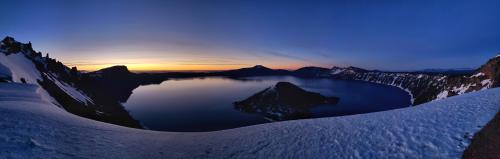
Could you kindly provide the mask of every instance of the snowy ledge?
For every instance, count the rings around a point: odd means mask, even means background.
[[[163,132],[127,128],[82,118],[68,113],[54,105],[44,102],[36,92],[37,86],[24,84],[0,83],[0,143],[0,157],[25,158],[33,157],[42,158],[230,158],[459,158],[474,134],[482,128],[500,110],[500,88],[466,94],[424,104],[419,106],[374,113],[336,117],[279,122],[213,132],[195,133],[185,133]]]

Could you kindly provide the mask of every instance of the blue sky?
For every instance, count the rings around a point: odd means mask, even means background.
[[[500,13],[498,9],[500,1],[310,1],[139,1],[118,0],[114,1],[43,1],[0,0],[0,36],[12,36],[23,42],[31,41],[37,50],[45,52],[67,64],[86,69],[93,69],[118,64],[124,64],[134,69],[168,69],[172,70],[193,69],[228,69],[261,64],[276,68],[294,68],[311,65],[327,67],[336,66],[356,66],[371,69],[394,70],[411,70],[429,68],[472,68],[480,65],[500,51]]]

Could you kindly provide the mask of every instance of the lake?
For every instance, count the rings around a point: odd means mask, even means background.
[[[252,77],[240,79],[235,79],[220,77],[170,79],[157,85],[147,85],[136,88],[130,98],[123,104],[127,111],[145,127],[152,130],[166,131],[185,132],[214,131],[271,122],[260,115],[241,112],[233,108],[233,102],[243,100],[260,91],[275,84],[280,81],[290,82],[306,90],[320,93],[326,96],[335,96],[341,98],[337,105],[323,105],[314,107],[311,111],[314,118],[366,113],[408,107],[410,103],[410,97],[407,92],[395,87],[359,81],[336,80],[330,79],[307,79],[288,76],[266,76],[264,77]]]

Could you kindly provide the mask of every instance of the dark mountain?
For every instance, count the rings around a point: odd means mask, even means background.
[[[226,76],[233,77],[238,77],[257,76],[263,76],[282,75],[289,75],[290,73],[290,71],[286,70],[276,69],[276,70],[265,67],[261,65],[255,65],[257,66],[247,68],[243,68],[234,70],[224,71],[212,73],[212,75]]]
[[[329,77],[329,74],[331,70],[326,68],[316,67],[311,66],[309,67],[303,67],[292,72],[291,75],[299,77],[308,78],[316,78],[325,77]]]
[[[154,84],[158,84],[167,79],[168,78],[160,74],[137,74],[130,72],[126,66],[114,66],[112,67],[106,68],[93,72],[82,74],[81,80],[78,83],[79,86],[99,98],[101,97],[110,100],[122,102],[126,102],[132,93],[133,90],[141,85]]]
[[[309,92],[304,90],[299,87],[292,84],[288,82],[279,82],[274,86],[266,89],[242,101],[234,102],[235,108],[241,111],[252,113],[259,113],[265,116],[274,120],[288,120],[293,119],[306,118],[310,117],[309,108],[322,104],[336,104],[340,100],[336,97],[325,97],[318,93]]]
[[[117,65],[119,66],[114,66],[106,68],[93,72],[87,73],[89,74],[93,74],[97,75],[106,76],[109,78],[113,78],[118,77],[116,78],[123,77],[127,77],[132,75],[133,73],[129,71],[127,67],[122,65]]]

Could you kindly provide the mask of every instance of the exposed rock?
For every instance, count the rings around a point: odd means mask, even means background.
[[[482,66],[478,69],[477,73],[482,73],[485,75],[483,76],[490,77],[487,79],[491,79],[492,82],[491,87],[499,87],[500,85],[500,54],[494,58],[490,59],[486,64]]]
[[[133,90],[141,85],[154,84],[158,84],[167,79],[167,77],[165,77],[160,74],[138,74],[130,72],[126,66],[113,66],[111,67],[105,68],[94,72],[84,73],[79,83],[80,87],[84,88],[93,94],[96,94],[96,97],[101,98],[109,98],[116,101],[122,102],[126,102],[132,93]]]
[[[318,93],[309,92],[304,90],[299,87],[292,84],[288,82],[279,82],[274,86],[266,89],[242,101],[236,102],[234,104],[236,109],[246,112],[255,113],[260,113],[269,118],[276,120],[286,120],[293,119],[306,118],[310,117],[309,108],[319,105],[324,104],[336,104],[340,100],[336,97],[325,97]]]
[[[497,112],[496,116],[483,128],[477,133],[473,136],[471,144],[468,147],[463,153],[462,158],[467,159],[491,159],[496,158],[496,159],[500,158],[500,150],[499,152],[500,146],[500,112]]]

